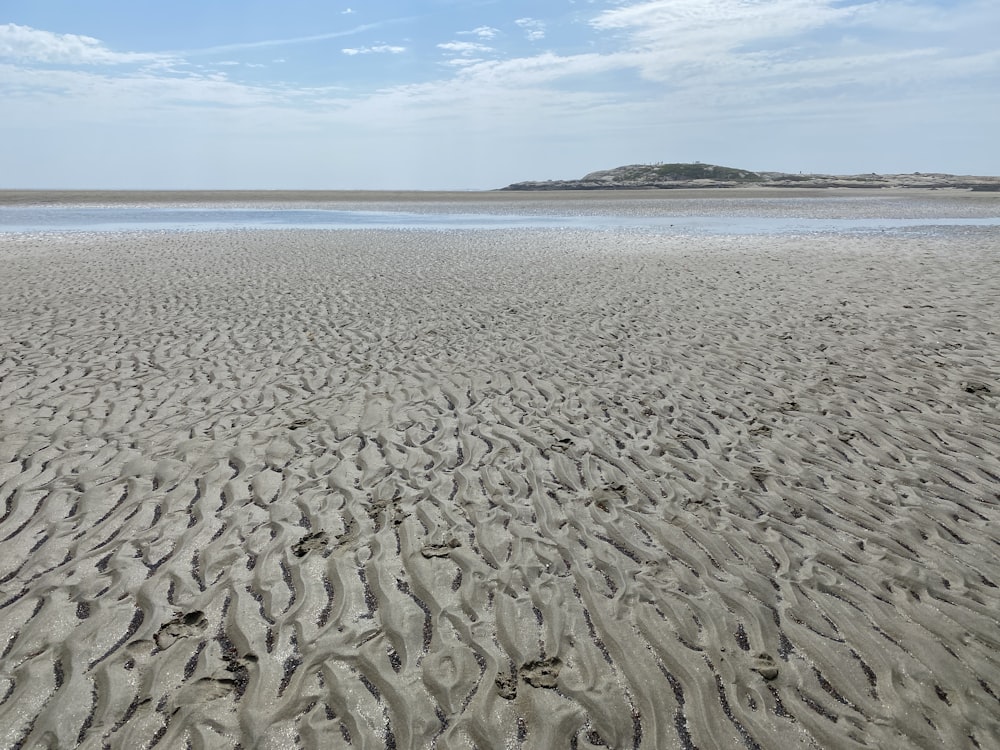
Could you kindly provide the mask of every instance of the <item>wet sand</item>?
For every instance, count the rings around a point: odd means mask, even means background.
[[[1000,340],[1000,263],[996,230],[968,228],[920,236],[688,237],[569,231],[264,231],[0,236],[0,747],[487,748],[986,748],[1000,745]]]
[[[566,203],[578,206],[585,206],[604,201],[618,205],[633,204],[639,200],[667,204],[680,200],[728,201],[734,199],[814,198],[899,199],[944,202],[959,200],[969,205],[990,205],[995,209],[1000,203],[1000,194],[987,192],[971,192],[965,189],[897,188],[779,188],[750,186],[746,187],[710,188],[572,190],[528,192],[495,190],[469,191],[244,190],[30,190],[0,189],[0,205],[107,205],[204,204],[217,205],[252,204],[256,205],[386,203],[518,204],[527,206]]]

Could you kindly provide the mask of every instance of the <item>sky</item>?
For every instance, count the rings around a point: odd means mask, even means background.
[[[592,171],[637,163],[699,161],[754,170],[843,174],[933,172],[1000,175],[1000,0],[332,0],[172,0],[168,2],[101,0],[6,0],[0,6],[0,188],[203,189],[492,189],[523,180],[574,179]]]

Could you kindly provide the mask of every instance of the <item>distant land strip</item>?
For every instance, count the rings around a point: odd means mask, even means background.
[[[502,189],[512,191],[606,190],[720,188],[745,187],[782,188],[859,188],[868,189],[891,188],[955,189],[990,192],[1000,192],[1000,176],[961,176],[941,173],[881,174],[871,173],[851,175],[837,175],[773,172],[760,172],[703,163],[657,163],[653,164],[629,165],[590,173],[577,180],[524,181],[512,184]]]

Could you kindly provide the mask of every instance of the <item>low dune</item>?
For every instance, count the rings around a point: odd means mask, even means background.
[[[229,748],[987,748],[1000,746],[1000,262],[995,229],[972,227],[923,234],[675,237],[640,232],[514,231],[251,231],[0,236],[0,748]]]

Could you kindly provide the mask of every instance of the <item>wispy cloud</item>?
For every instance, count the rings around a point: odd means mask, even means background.
[[[651,116],[677,118],[679,110],[707,120],[773,117],[775,112],[844,112],[846,107],[923,95],[931,87],[947,86],[947,81],[991,70],[998,79],[1000,53],[929,45],[926,37],[897,36],[881,38],[881,44],[852,45],[848,39],[853,32],[872,38],[870,23],[877,18],[880,24],[921,0],[872,0],[847,4],[839,0],[637,0],[596,13],[589,23],[605,37],[607,52],[578,54],[545,53],[515,58],[483,59],[474,46],[454,42],[437,46],[457,55],[447,62],[456,70],[454,78],[382,90],[378,96],[394,97],[401,106],[429,107],[450,101],[483,107],[482,93],[488,91],[495,101],[566,101],[588,92],[595,101],[615,101],[620,112],[630,111]],[[1000,17],[977,0],[970,0],[966,18]],[[525,31],[545,33],[542,22],[524,17],[515,23]],[[952,16],[948,24],[957,27],[962,24]]]
[[[689,49],[697,47],[704,53],[733,48],[748,40],[784,37],[848,19],[877,2],[846,5],[836,0],[712,0],[647,0],[604,11],[590,22],[595,29],[627,32],[632,43],[647,46]]]
[[[458,35],[471,35],[476,36],[481,39],[493,39],[500,33],[498,29],[483,25],[475,28],[471,30],[458,32]]]
[[[784,40],[791,38],[802,39],[802,34],[845,26],[869,4],[844,5],[836,0],[713,0],[712,4],[697,0],[643,0],[604,11],[591,20],[591,26],[599,31],[622,35],[621,45],[633,51],[630,62],[646,79],[682,88],[704,85],[708,80],[749,82],[764,85],[778,73],[792,74],[798,63],[836,53],[829,44],[804,50],[802,44],[788,45]],[[835,63],[826,67],[831,71],[838,67]]]
[[[451,41],[453,42],[442,43],[438,44],[437,47],[451,53],[467,56],[493,51],[491,47],[481,44],[473,42]]]
[[[92,65],[114,65],[144,63],[178,63],[182,58],[318,42],[352,36],[408,20],[400,18],[356,26],[349,29],[296,37],[260,40],[249,42],[216,45],[202,48],[163,52],[122,52],[111,50],[100,39],[74,34],[61,34],[14,24],[0,24],[0,57],[19,61],[49,64]],[[382,45],[377,47],[359,48],[356,53],[379,52],[398,52],[404,49]]]
[[[286,46],[323,41],[351,36],[383,27],[389,24],[402,22],[407,19],[394,19],[386,21],[361,25],[349,29],[305,36],[264,40],[249,42],[219,45],[203,48],[179,51],[173,54],[185,56],[203,55],[280,46]]]
[[[21,61],[51,64],[92,65],[109,65],[158,61],[171,56],[151,53],[116,52],[106,47],[100,40],[87,36],[72,34],[62,34],[9,23],[0,25],[0,57]]]
[[[389,45],[382,44],[382,45],[369,46],[356,48],[349,48],[341,49],[342,53],[350,56],[370,54],[400,54],[406,51],[406,47]]]
[[[54,106],[67,105],[72,108],[75,119],[93,120],[145,118],[162,115],[165,110],[178,112],[191,105],[225,108],[243,107],[278,106],[291,100],[290,94],[273,87],[251,86],[231,81],[222,73],[188,73],[182,76],[169,76],[139,71],[122,75],[76,68],[56,70],[22,68],[0,64],[0,92],[8,102],[16,99],[37,106]]]
[[[543,39],[546,33],[546,24],[542,21],[537,19],[525,17],[517,19],[513,22],[524,31],[527,39],[531,41],[535,41]]]

